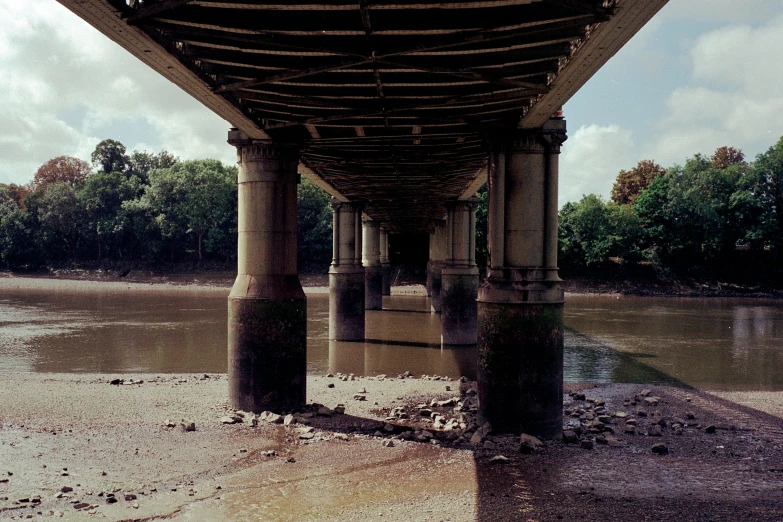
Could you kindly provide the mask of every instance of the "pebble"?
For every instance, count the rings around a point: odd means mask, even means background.
[[[335,384],[334,383],[330,383],[326,386],[329,388],[334,388],[335,386]]]
[[[562,436],[564,442],[567,443],[577,443],[578,441],[578,437],[575,431],[571,430],[564,430]]]
[[[191,432],[196,431],[196,427],[194,422],[190,422],[184,421],[181,424],[183,431],[187,432]]]
[[[648,427],[648,431],[647,432],[648,436],[655,436],[657,437],[662,436],[662,430],[660,426],[656,424],[657,425],[652,425]]]
[[[521,453],[526,454],[532,453],[538,448],[542,446],[543,444],[540,439],[530,435],[524,433],[520,435],[520,445],[519,449]]]
[[[392,440],[386,440],[383,442],[383,446],[386,447],[394,447],[394,444]]]
[[[233,416],[224,416],[219,419],[219,423],[226,424],[235,424],[239,422],[241,422],[241,418]]]
[[[510,460],[506,457],[502,455],[496,455],[489,460],[490,464],[506,464],[510,462]]]
[[[289,414],[284,417],[283,424],[287,426],[290,425],[294,424],[298,421],[297,420],[292,414]]]
[[[664,455],[668,454],[669,451],[667,446],[665,444],[661,443],[657,443],[651,447],[651,450],[653,454],[657,454]]]
[[[345,412],[345,406],[342,404],[338,404],[333,410],[334,413],[337,414],[344,414]]]
[[[710,425],[705,428],[705,433],[712,434],[714,434],[716,431],[716,426],[714,425]]]

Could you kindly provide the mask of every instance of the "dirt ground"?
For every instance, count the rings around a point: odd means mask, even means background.
[[[187,520],[342,521],[465,521],[634,520],[773,521],[783,520],[783,393],[728,393],[721,396],[696,390],[632,385],[568,385],[564,421],[577,432],[573,441],[553,440],[521,453],[518,436],[486,434],[474,422],[475,397],[470,383],[428,378],[361,378],[314,376],[308,377],[308,405],[290,426],[260,419],[254,428],[252,414],[233,424],[239,414],[228,409],[226,375],[97,375],[21,374],[4,376],[0,384],[0,518],[20,519],[58,517],[68,520]],[[654,454],[650,449],[659,442],[667,446],[668,454]],[[322,405],[332,410],[343,403],[345,413],[317,409]],[[195,431],[183,429],[193,422]]]

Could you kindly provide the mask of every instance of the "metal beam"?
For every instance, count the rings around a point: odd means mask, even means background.
[[[121,16],[130,24],[136,24],[148,18],[193,2],[193,0],[164,0],[157,3],[145,4],[129,13],[125,13]]]

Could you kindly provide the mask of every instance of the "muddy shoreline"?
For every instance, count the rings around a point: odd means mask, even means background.
[[[694,297],[783,299],[783,289],[713,282],[651,281],[589,279],[581,278],[565,278],[562,285],[567,294],[604,295],[624,295],[644,297]],[[20,272],[0,271],[0,281],[11,279],[19,281],[28,280],[43,280],[76,281],[120,285],[129,284],[133,286],[150,285],[163,285],[169,287],[185,287],[223,289],[230,289],[235,279],[235,272],[218,270],[167,272],[156,272],[141,270],[133,270],[124,275],[117,271],[65,269],[36,272]],[[304,288],[317,288],[328,287],[328,273],[300,274],[300,280]],[[413,283],[405,286],[420,286]]]
[[[599,520],[774,521],[783,515],[783,392],[721,394],[689,389],[621,384],[609,385],[569,384],[564,399],[565,423],[584,428],[577,441],[552,440],[522,453],[517,436],[490,433],[478,441],[457,422],[471,423],[470,383],[428,378],[364,378],[308,376],[308,405],[290,426],[260,420],[255,428],[249,414],[234,424],[224,424],[223,416],[239,417],[227,404],[226,375],[92,375],[28,374],[6,375],[0,382],[0,519],[57,518],[68,520],[149,520],[153,519],[311,521],[502,521]],[[600,433],[591,432],[585,419],[598,410],[606,417]],[[455,420],[458,437],[442,426],[442,419]],[[659,442],[667,445],[667,455],[655,454],[650,449]],[[598,443],[598,436],[614,437],[619,444]],[[626,418],[636,419],[633,433],[627,432]],[[662,427],[660,435],[649,435],[652,424]],[[346,405],[343,415],[334,411],[339,403]],[[678,429],[679,417],[693,416]],[[195,425],[195,432],[182,429],[184,423]],[[320,404],[332,410],[319,416]]]

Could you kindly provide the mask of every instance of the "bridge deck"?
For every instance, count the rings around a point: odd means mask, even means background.
[[[484,180],[489,137],[516,129],[539,127],[667,2],[663,0],[502,0],[463,2],[428,0],[331,0],[327,2],[256,0],[235,1],[219,0],[58,0],[250,136],[303,143],[302,171],[342,200],[366,200],[366,213],[390,230],[424,230],[432,219],[443,218],[443,201],[471,196]]]

